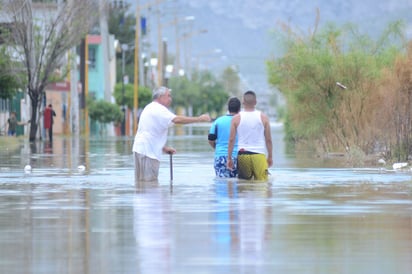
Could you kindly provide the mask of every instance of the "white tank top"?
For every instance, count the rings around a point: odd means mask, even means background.
[[[261,119],[261,112],[256,110],[251,112],[240,111],[240,120],[239,124],[237,128],[238,142],[238,149],[247,151],[252,152],[264,154],[266,153],[266,146],[264,134],[264,127],[263,123]]]

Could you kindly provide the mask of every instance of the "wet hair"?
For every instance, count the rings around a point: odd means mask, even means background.
[[[166,92],[169,90],[170,91],[172,90],[166,87],[162,86],[163,87],[160,87],[153,89],[152,94],[152,98],[153,100],[158,98],[163,95],[167,93]]]
[[[254,105],[256,102],[256,96],[255,92],[254,92],[250,90],[246,92],[245,92],[243,96],[243,100],[244,104],[250,105]]]
[[[239,99],[235,97],[233,97],[229,99],[228,104],[228,109],[230,113],[238,113],[240,111],[241,103]]]

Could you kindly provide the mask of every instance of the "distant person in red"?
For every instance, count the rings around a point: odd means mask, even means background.
[[[45,108],[44,113],[44,128],[47,129],[48,129],[49,137],[49,141],[52,142],[53,136],[53,117],[57,115],[56,114],[54,110],[52,109],[52,105],[50,104]]]

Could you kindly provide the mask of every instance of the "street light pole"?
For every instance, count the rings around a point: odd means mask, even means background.
[[[178,74],[181,68],[180,57],[180,48],[179,29],[179,24],[177,24],[178,19],[176,17],[175,20],[176,22],[175,27],[175,31],[176,49],[176,57],[174,69],[176,75]],[[187,21],[191,21],[195,20],[195,17],[193,16],[187,16],[182,20],[189,22]]]
[[[139,46],[140,38],[139,40],[140,24],[140,13],[141,9],[149,8],[153,5],[159,5],[163,0],[157,0],[153,2],[148,3],[142,7],[140,7],[140,1],[136,0],[136,13],[135,36],[135,40],[134,63],[134,109],[133,130],[134,134],[137,130],[138,120],[138,101],[139,69]]]
[[[196,68],[199,72],[202,68],[202,65],[200,61],[201,58],[206,56],[210,63],[210,59],[213,58],[217,58],[221,57],[222,50],[218,48],[215,48],[215,49],[203,52],[198,54],[194,57],[196,61],[194,63],[196,64]]]
[[[140,20],[140,9],[139,0],[136,0],[136,22],[135,37],[134,68],[134,108],[133,115],[134,113],[133,122],[133,130],[134,134],[137,130],[138,110],[138,95],[139,73],[139,42]]]
[[[163,50],[162,31],[162,27],[160,21],[160,11],[159,9],[157,15],[158,35],[158,68],[157,66],[158,74],[157,72],[158,77],[157,86],[159,87],[163,85]]]
[[[128,48],[127,44],[123,44],[121,45],[122,55],[122,101],[121,99],[122,105],[123,119],[121,125],[121,135],[124,136],[126,135],[126,109],[124,99],[125,101],[125,53]]]
[[[186,41],[184,41],[185,49],[185,55],[184,53],[185,61],[185,67],[186,75],[187,73],[189,80],[191,77],[191,67],[190,63],[189,56],[191,56],[191,43],[188,43],[188,41],[193,35],[198,34],[206,33],[209,31],[206,29],[200,29],[200,30],[188,32],[183,34],[182,39]]]

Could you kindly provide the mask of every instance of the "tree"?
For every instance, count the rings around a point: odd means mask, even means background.
[[[91,119],[99,122],[105,124],[113,122],[117,123],[122,121],[123,117],[122,111],[121,111],[119,106],[115,104],[102,100],[95,101],[89,100],[87,104],[88,104],[89,110],[89,115]]]
[[[124,87],[122,86],[123,84],[119,83],[115,85],[114,96],[116,103],[117,104],[121,106],[126,105],[129,109],[133,109],[134,105],[134,86],[131,84],[124,84]],[[138,105],[143,108],[145,106],[152,101],[152,93],[150,89],[146,87],[139,86],[138,101]]]
[[[97,21],[99,9],[98,0],[77,0],[57,1],[57,3],[44,3],[39,1],[17,0],[3,0],[1,7],[5,20],[11,24],[10,32],[6,33],[2,38],[12,50],[11,54],[19,59],[24,66],[27,83],[27,91],[30,98],[31,108],[31,119],[29,137],[30,142],[35,140],[38,127],[39,118],[38,114],[42,107],[43,98],[45,94],[44,90],[54,72],[59,69],[64,65],[64,58],[69,50],[80,43],[80,41]]]
[[[88,107],[89,111],[89,115],[90,119],[98,122],[102,124],[107,124],[113,122],[116,124],[122,122],[123,118],[123,113],[118,105],[108,102],[104,100],[100,100],[96,101],[89,99],[87,102]],[[103,126],[100,131],[101,135],[104,128]]]
[[[186,77],[172,77],[169,81],[169,85],[172,90],[173,96],[173,105],[176,107],[181,107],[185,108],[188,115],[199,115],[207,112],[217,115],[221,113],[224,108],[229,96],[228,92],[224,90],[222,83],[216,79],[210,71],[194,71],[191,81]]]
[[[122,48],[125,52],[118,52],[116,57],[117,61],[117,73],[116,78],[119,81],[123,81],[123,64],[125,69],[125,75],[128,75],[130,82],[134,82],[134,53],[135,33],[136,21],[134,13],[127,13],[130,9],[130,4],[125,3],[123,6],[111,5],[108,20],[108,25],[109,33],[113,34],[119,42],[120,46],[127,45],[127,50]],[[124,60],[122,60],[122,56],[124,53]]]
[[[197,85],[186,77],[173,77],[169,79],[169,86],[172,90],[173,98],[173,106],[176,108],[180,107],[186,110],[187,115],[193,115],[193,105],[197,99],[196,99],[199,95],[200,92]]]
[[[23,87],[21,73],[17,73],[21,69],[21,64],[17,62],[13,62],[10,58],[6,53],[4,48],[0,48],[0,99],[11,99],[16,93],[18,89]],[[15,68],[14,70],[10,70],[10,68]]]
[[[210,71],[201,71],[193,73],[193,81],[197,84],[198,88],[198,96],[194,102],[193,106],[194,108],[194,115],[200,115],[203,113],[209,113],[216,116],[221,114],[223,108],[229,97],[228,92],[224,90],[222,83],[217,80]]]
[[[232,96],[239,96],[241,95],[240,86],[240,78],[236,70],[231,67],[227,67],[223,72],[221,76],[222,83],[225,90],[227,92]]]
[[[109,33],[114,34],[118,40],[120,44],[128,44],[129,46],[134,44],[135,36],[135,30],[136,22],[135,15],[127,12],[130,8],[130,4],[125,3],[125,6],[120,7],[114,6],[110,6],[110,13],[108,19],[108,23]]]

